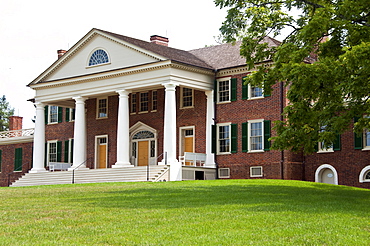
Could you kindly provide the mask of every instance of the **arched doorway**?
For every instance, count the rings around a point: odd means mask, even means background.
[[[156,165],[157,150],[156,130],[152,128],[141,122],[139,122],[132,126],[130,130],[131,134],[130,133],[131,143],[131,164],[138,166]]]
[[[328,164],[324,164],[320,166],[319,166],[316,171],[315,174],[315,182],[323,183],[332,184],[338,185],[338,178],[336,169],[332,166]]]

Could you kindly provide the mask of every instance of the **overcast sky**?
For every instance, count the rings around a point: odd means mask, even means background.
[[[97,28],[148,41],[150,36],[154,34],[169,37],[169,46],[185,50],[200,48],[206,45],[217,44],[214,37],[219,36],[219,29],[227,12],[218,8],[214,5],[213,0],[142,0],[138,1],[118,0],[62,0],[0,0],[0,96],[5,95],[8,101],[15,110],[15,114],[23,117],[23,128],[30,128],[34,127],[31,120],[35,114],[34,106],[26,100],[34,97],[34,91],[26,86],[54,62],[57,58],[57,49],[68,49],[93,28]]]

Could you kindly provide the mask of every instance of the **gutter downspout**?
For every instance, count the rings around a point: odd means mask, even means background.
[[[280,121],[283,121],[284,119],[283,115],[284,105],[284,95],[283,97],[284,91],[284,82],[280,82]],[[284,160],[285,156],[284,155],[284,150],[282,150],[281,153],[281,159],[280,163],[281,167],[281,179],[284,180]]]

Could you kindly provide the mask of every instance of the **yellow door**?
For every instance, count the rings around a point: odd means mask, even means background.
[[[99,145],[98,158],[98,168],[106,168],[107,166],[106,156],[107,150],[107,145],[105,144],[101,144]]]
[[[149,148],[148,150],[149,145],[149,141],[139,141],[138,144],[138,163],[137,161],[138,166],[146,166],[148,165],[149,153]]]
[[[193,143],[193,137],[185,137],[185,141],[184,141],[185,143],[184,148],[184,152],[194,152]],[[193,164],[189,162],[185,162],[185,165],[191,165]]]

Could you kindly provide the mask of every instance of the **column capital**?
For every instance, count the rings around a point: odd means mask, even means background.
[[[76,96],[71,98],[73,99],[77,102],[75,103],[80,102],[84,102],[89,98],[81,96],[80,96]]]
[[[207,90],[206,92],[205,90],[205,94],[207,98],[212,97],[213,97],[213,92],[215,91],[211,90]]]
[[[120,97],[121,96],[128,97],[128,95],[133,91],[124,89],[120,89],[115,92],[118,93]]]
[[[41,102],[37,101],[33,104],[37,107],[35,108],[42,108],[42,110],[45,106],[45,104]]]
[[[178,86],[178,84],[176,83],[169,82],[161,84],[164,86],[166,91],[174,91],[176,90],[176,86]]]

